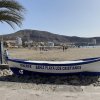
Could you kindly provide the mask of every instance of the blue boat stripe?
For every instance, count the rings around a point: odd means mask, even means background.
[[[50,73],[46,72],[46,73],[41,72],[29,71],[18,68],[12,67],[11,69],[15,74],[20,75],[29,75],[36,74],[40,74],[44,75],[42,74],[51,75],[100,75],[100,72],[91,72],[87,71],[83,72],[79,72],[67,73]],[[23,70],[23,74],[22,74],[18,71]]]

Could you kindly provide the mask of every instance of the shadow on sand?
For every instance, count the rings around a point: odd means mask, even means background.
[[[6,76],[2,76],[0,77],[0,81],[10,82],[25,83],[30,83],[41,84],[45,84],[60,85],[67,85],[82,86],[86,86],[91,84],[95,84],[94,85],[98,83],[99,83],[99,76],[92,76],[78,75],[73,75],[69,76],[71,75],[65,76],[51,76],[41,75],[27,76],[22,76],[18,75],[20,76],[16,75],[10,75]]]

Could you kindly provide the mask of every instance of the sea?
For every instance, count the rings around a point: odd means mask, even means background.
[[[96,45],[98,46],[80,46],[80,48],[100,48],[100,45]]]

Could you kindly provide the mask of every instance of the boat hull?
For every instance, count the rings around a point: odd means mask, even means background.
[[[23,75],[29,75],[38,74],[36,73],[41,74],[56,75],[60,74],[59,75],[71,74],[69,75],[74,74],[79,74],[94,75],[100,74],[100,58],[91,58],[89,59],[84,59],[80,61],[81,60],[77,60],[73,62],[60,62],[62,63],[54,62],[43,62],[39,61],[41,62],[37,61],[39,62],[35,61],[37,62],[33,61],[34,62],[30,61],[19,60],[17,59],[18,60],[14,59],[8,59],[8,63],[10,67],[10,68],[13,72],[14,74]]]
[[[43,75],[52,76],[50,75],[56,76],[61,75],[59,76],[70,75],[88,75],[89,76],[100,75],[100,72],[92,72],[86,71],[80,72],[66,73],[51,73],[53,74],[49,73],[37,72],[24,70],[19,68],[11,68],[11,70],[14,74],[24,76],[28,76],[39,75]],[[23,72],[20,71],[23,70]]]

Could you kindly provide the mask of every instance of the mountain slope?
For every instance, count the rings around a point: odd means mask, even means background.
[[[4,40],[15,40],[17,36],[18,37],[21,37],[23,41],[27,41],[29,39],[33,41],[40,42],[42,41],[43,42],[49,41],[57,43],[73,42],[75,43],[84,42],[90,42],[94,39],[92,38],[87,38],[77,37],[73,36],[73,37],[61,35],[55,34],[45,31],[33,30],[28,29],[24,30],[21,30],[14,33],[5,35],[3,36],[4,38]],[[100,44],[100,37],[94,37],[97,41],[98,44]],[[0,37],[1,39],[1,35]]]

